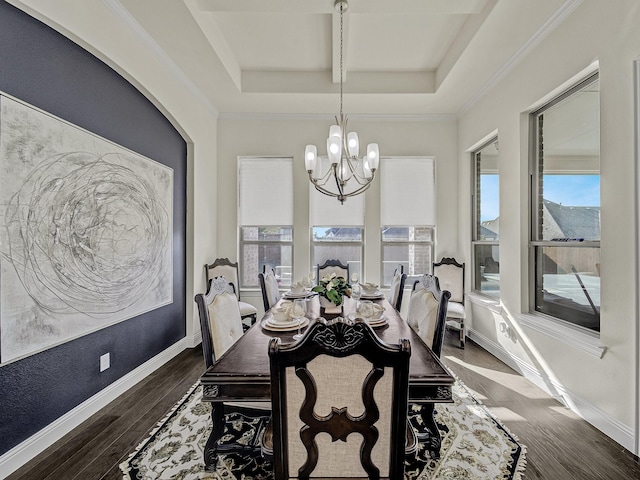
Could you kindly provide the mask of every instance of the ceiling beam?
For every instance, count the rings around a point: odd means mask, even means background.
[[[349,11],[353,13],[366,13],[389,14],[397,13],[410,14],[472,14],[479,13],[483,8],[487,0],[396,0],[392,1],[386,0],[350,0]],[[197,0],[197,4],[201,11],[239,13],[292,13],[325,14],[334,12],[334,0],[201,0]]]

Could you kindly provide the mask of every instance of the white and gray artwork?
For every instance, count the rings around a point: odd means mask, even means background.
[[[29,355],[172,302],[172,236],[173,170],[64,121],[2,94],[0,100],[0,364]]]

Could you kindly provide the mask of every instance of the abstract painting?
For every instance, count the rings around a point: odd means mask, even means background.
[[[161,164],[6,95],[0,95],[0,363],[13,361],[173,302],[172,244],[173,170]]]

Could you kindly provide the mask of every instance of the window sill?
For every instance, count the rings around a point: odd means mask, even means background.
[[[501,302],[499,297],[492,297],[475,292],[466,294],[466,298],[472,303],[479,306],[487,309],[496,314],[501,315],[503,314],[503,310]]]
[[[599,358],[603,357],[607,349],[601,342],[600,338],[597,334],[586,332],[546,317],[529,313],[524,314],[518,314],[517,317],[522,326],[551,337],[577,349],[583,352]]]

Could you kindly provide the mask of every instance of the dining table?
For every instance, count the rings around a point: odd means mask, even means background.
[[[260,321],[255,324],[206,370],[200,379],[203,390],[203,402],[211,402],[213,427],[204,450],[205,467],[209,470],[214,469],[218,458],[218,442],[224,431],[225,402],[263,402],[269,406],[271,385],[268,346],[271,339],[278,336],[283,344],[295,342],[293,336],[297,333],[297,328],[283,331],[272,329],[273,322],[272,311],[268,310]],[[409,375],[409,403],[422,404],[421,413],[426,432],[418,434],[418,439],[425,444],[433,459],[440,456],[441,437],[434,418],[434,408],[437,403],[453,403],[452,388],[455,380],[434,353],[383,296],[379,296],[370,300],[383,306],[387,322],[375,327],[374,331],[382,341],[393,344],[405,338],[410,340],[411,348]],[[316,319],[322,316],[328,320],[328,314],[321,308],[318,295],[310,294],[305,297],[306,310],[303,331]],[[353,319],[356,312],[356,301],[346,296],[339,313],[343,318]],[[288,301],[285,296],[271,310]]]

